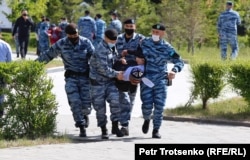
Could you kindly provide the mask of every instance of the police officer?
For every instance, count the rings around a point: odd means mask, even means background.
[[[12,60],[12,51],[10,45],[6,42],[0,39],[0,52],[1,50],[0,59],[0,63],[11,62]],[[3,116],[4,112],[4,110],[2,106],[3,103],[5,98],[5,97],[4,93],[3,95],[0,95],[0,119]],[[5,88],[6,86],[6,85],[3,78],[1,76],[0,78],[0,86],[1,88]]]
[[[50,45],[49,37],[49,33],[48,31],[50,27],[50,19],[46,17],[45,19],[46,20],[42,22],[39,29],[39,46],[40,54],[41,54],[48,49],[49,49]]]
[[[136,60],[136,56],[131,54],[129,54],[125,56],[122,54],[127,50],[137,50],[137,49],[140,44],[141,40],[145,38],[143,35],[135,32],[136,28],[135,20],[130,18],[128,19],[127,19],[123,22],[124,28],[125,33],[120,34],[117,39],[116,45],[118,53],[120,58],[124,56],[125,59],[127,64],[125,68],[124,69],[128,68],[126,67],[137,65]],[[134,103],[137,90],[137,85],[134,85],[129,82],[121,81],[116,81],[119,86],[124,87],[119,89],[119,100],[121,108],[121,118],[120,122],[122,127],[121,130],[124,134],[128,136],[129,134],[129,121],[131,117],[131,114]]]
[[[63,38],[67,36],[65,32],[65,30],[66,26],[70,23],[68,22],[66,17],[62,17],[61,20],[61,21],[58,26],[61,30],[61,33],[60,38]]]
[[[142,105],[142,111],[144,122],[142,128],[143,133],[147,133],[149,129],[151,115],[153,112],[153,125],[152,138],[161,138],[159,131],[162,122],[163,116],[163,111],[167,95],[167,82],[166,73],[168,60],[169,61],[175,64],[172,69],[168,74],[169,79],[173,79],[176,73],[181,71],[184,65],[183,61],[180,56],[171,45],[167,42],[162,39],[165,33],[165,26],[162,24],[156,24],[152,26],[152,37],[145,38],[142,42],[141,47],[144,56],[146,60],[145,67],[145,71],[144,69],[145,74],[144,76],[153,82],[154,86],[151,88],[142,82],[140,86]]]
[[[39,57],[40,54],[39,43],[39,36],[40,28],[41,24],[45,21],[46,17],[45,16],[41,16],[41,21],[37,23],[36,27],[35,32],[37,43],[36,42],[37,46],[36,53]]]
[[[91,97],[93,106],[96,111],[97,122],[97,126],[101,128],[102,134],[102,139],[109,139],[108,132],[106,126],[107,122],[106,107],[106,100],[109,104],[111,114],[110,118],[112,122],[112,129],[113,133],[117,135],[117,137],[122,137],[123,135],[118,126],[118,122],[120,119],[120,113],[119,94],[117,89],[115,85],[115,78],[122,80],[123,76],[123,72],[114,70],[113,67],[115,61],[117,57],[117,52],[115,46],[116,41],[117,37],[117,32],[113,29],[109,29],[105,31],[105,36],[103,41],[97,45],[95,53],[91,56],[90,63],[90,70],[91,92]]]
[[[72,112],[76,127],[80,128],[80,137],[86,137],[86,129],[89,124],[88,116],[91,111],[91,106],[89,78],[89,66],[88,61],[90,57],[94,51],[94,48],[90,40],[84,37],[78,35],[78,32],[76,24],[71,23],[66,26],[65,31],[68,36],[59,40],[54,44],[43,54],[36,60],[47,63],[59,55],[62,59],[64,64],[65,72],[65,89],[70,107]]]
[[[85,16],[81,17],[80,18],[78,21],[78,25],[79,33],[80,35],[87,38],[91,40],[92,43],[93,41],[94,36],[95,38],[96,32],[96,25],[95,21],[91,16],[90,18],[90,13],[87,9],[85,12]]]
[[[95,47],[98,43],[102,42],[102,41],[104,38],[104,33],[106,29],[106,22],[102,19],[102,15],[100,14],[96,14],[95,20],[96,22],[96,27],[97,29],[94,41],[94,45]]]
[[[232,52],[231,54],[231,58],[232,60],[236,58],[238,56],[238,52],[239,48],[238,49],[237,34],[237,25],[239,25],[241,24],[241,20],[238,12],[237,12],[232,9],[233,8],[233,4],[231,1],[227,1],[229,2],[226,2],[226,11],[222,12],[219,17],[218,19],[217,26],[217,31],[219,35],[220,45],[221,54],[221,58],[222,60],[226,60],[227,58],[227,44],[229,43],[231,47]]]
[[[114,12],[111,14],[111,19],[112,19],[110,24],[108,28],[111,29],[115,29],[118,33],[119,35],[122,31],[122,24],[118,17],[118,14]]]

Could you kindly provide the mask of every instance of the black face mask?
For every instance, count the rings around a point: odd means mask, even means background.
[[[75,43],[76,45],[79,39],[79,37],[69,38],[68,36],[69,41],[73,44],[75,45]]]
[[[124,29],[126,34],[130,36],[136,31],[133,29]]]

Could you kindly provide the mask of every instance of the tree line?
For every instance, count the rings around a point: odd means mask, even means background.
[[[27,9],[30,15],[35,22],[39,22],[42,15],[44,15],[50,18],[52,23],[58,24],[61,17],[65,17],[69,20],[67,21],[76,23],[79,17],[83,16],[85,10],[90,10],[91,14],[93,17],[98,13],[102,14],[105,21],[108,25],[110,21],[110,12],[115,11],[120,15],[120,20],[122,21],[127,18],[133,18],[136,20],[137,28],[137,32],[141,33],[147,36],[150,34],[151,26],[155,23],[160,22],[166,25],[167,29],[166,39],[171,43],[175,43],[178,48],[185,46],[188,52],[193,53],[196,46],[200,47],[203,46],[216,46],[218,41],[218,37],[216,29],[217,18],[221,12],[225,10],[225,5],[227,0],[122,0],[74,0],[25,0],[21,1],[17,0],[6,0],[12,10],[12,14],[6,14],[9,20],[13,22],[19,17],[22,9]],[[246,33],[242,34],[246,46],[250,46],[250,34],[249,30],[250,24],[250,0],[234,0],[234,10],[238,11],[241,17],[243,24],[243,29],[246,29]]]

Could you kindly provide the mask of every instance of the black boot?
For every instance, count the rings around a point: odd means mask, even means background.
[[[4,114],[4,112],[1,108],[0,111],[0,119]]]
[[[89,119],[88,115],[84,115],[85,123],[85,128],[88,128],[89,124]]]
[[[86,131],[85,126],[81,125],[80,127],[79,125],[80,131],[80,132],[79,136],[82,137],[86,137],[87,135],[86,136]]]
[[[106,125],[101,127],[102,135],[102,139],[109,139],[108,131],[106,127]]]
[[[149,129],[150,119],[146,120],[145,119],[142,127],[142,131],[145,135],[147,133]]]
[[[158,129],[153,129],[152,136],[152,138],[156,138],[160,139],[161,138],[161,134],[160,136]]]
[[[124,135],[125,136],[129,136],[129,126],[128,128],[129,124],[127,123],[121,124],[122,128],[121,127],[121,131]]]
[[[112,124],[112,132],[118,136],[116,137],[123,137],[124,135],[123,134],[120,130],[118,126],[118,121],[113,121]]]
[[[121,130],[122,133],[124,134],[122,135],[129,136],[129,130],[128,126],[126,127],[122,127]]]

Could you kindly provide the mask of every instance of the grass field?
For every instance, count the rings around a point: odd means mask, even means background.
[[[180,107],[172,109],[167,109],[164,111],[164,115],[169,116],[181,116],[198,118],[215,119],[229,120],[242,121],[250,121],[250,108],[243,98],[239,97],[235,97],[226,100],[220,101],[214,103],[210,103],[208,104],[208,108],[206,110],[202,109],[202,108],[201,104],[195,105],[188,107]]]

